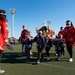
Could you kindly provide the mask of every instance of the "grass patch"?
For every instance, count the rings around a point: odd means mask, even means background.
[[[6,48],[5,47],[5,52],[3,53],[2,62],[1,64],[0,62],[0,68],[5,70],[5,73],[1,74],[2,75],[75,75],[75,49],[74,51],[75,47],[73,50],[73,59],[74,61],[72,63],[68,62],[69,57],[69,53],[68,55],[67,51],[65,47],[65,52],[66,52],[65,56],[62,56],[60,60],[61,61],[56,61],[57,55],[56,57],[54,47],[51,48],[50,53],[51,61],[46,61],[45,59],[42,63],[41,61],[41,64],[37,65],[36,63],[37,59],[37,52],[36,45],[34,42],[32,50],[33,54],[34,53],[33,57],[32,57],[30,62],[26,62],[25,59],[26,61],[26,56],[22,55],[21,44],[18,44],[14,45],[15,49],[14,51],[11,51]],[[45,50],[43,50],[44,60],[46,57]]]

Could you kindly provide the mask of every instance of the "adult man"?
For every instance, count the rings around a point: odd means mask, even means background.
[[[30,32],[27,30],[25,25],[22,26],[23,29],[21,33],[21,37],[22,49],[22,53],[25,54],[25,39],[27,38],[27,34]]]

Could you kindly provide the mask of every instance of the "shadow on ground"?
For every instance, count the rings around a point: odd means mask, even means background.
[[[36,64],[38,54],[36,53],[38,52],[33,52],[33,54],[32,58],[28,61],[26,59],[27,57],[21,53],[19,52],[7,52],[3,53],[3,54],[2,58],[1,63],[13,63],[11,64],[18,63],[28,63],[29,62],[33,64],[33,65]],[[50,53],[51,60],[49,61],[52,62],[56,62],[57,55],[56,57],[55,53]],[[46,60],[47,57],[45,53],[43,53],[43,57],[45,57],[42,59],[45,59],[41,62],[50,62]],[[61,60],[59,61],[64,61],[62,60],[67,61],[67,58]]]

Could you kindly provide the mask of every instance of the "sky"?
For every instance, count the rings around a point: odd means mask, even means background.
[[[32,35],[33,37],[36,36],[36,27],[41,28],[43,25],[44,27],[44,21],[49,21],[51,22],[49,26],[51,28],[49,29],[54,29],[56,35],[60,29],[61,26],[65,27],[66,26],[65,24],[66,20],[70,20],[74,23],[72,24],[75,25],[75,0],[0,0],[0,9],[4,9],[6,12],[8,23],[9,32],[9,36],[10,38],[12,36],[11,32],[12,34],[12,16],[10,12],[11,7],[13,9],[15,9],[16,13],[14,16],[14,37],[19,38],[21,34],[23,24],[24,25],[26,25],[27,29],[32,32]]]

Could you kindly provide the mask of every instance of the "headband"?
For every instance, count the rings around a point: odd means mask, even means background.
[[[0,15],[6,15],[6,14],[1,12]]]

